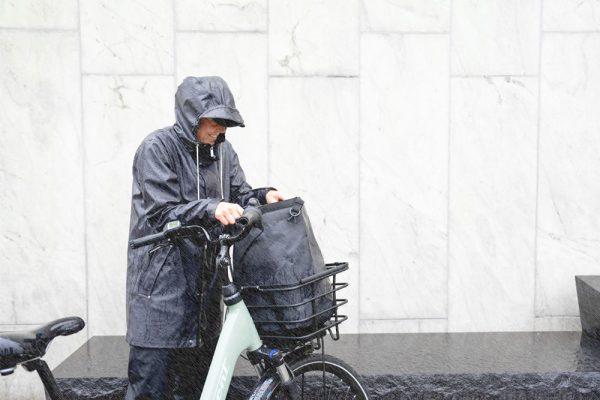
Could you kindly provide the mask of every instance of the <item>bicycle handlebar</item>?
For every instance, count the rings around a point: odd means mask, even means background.
[[[133,249],[170,240],[179,237],[199,236],[203,233],[208,236],[206,230],[201,226],[194,225],[184,226],[178,225],[172,228],[167,223],[167,228],[162,232],[145,236],[140,238],[134,239],[129,242],[130,247]],[[258,207],[253,204],[245,208],[241,217],[236,220],[236,226],[241,226],[241,231],[234,235],[225,235],[221,240],[230,245],[240,240],[246,236],[254,226],[261,227],[262,217],[262,213]]]
[[[145,236],[140,238],[134,239],[129,242],[130,248],[135,249],[144,246],[156,243],[166,239],[165,234],[165,232],[160,232],[162,233],[153,234]]]

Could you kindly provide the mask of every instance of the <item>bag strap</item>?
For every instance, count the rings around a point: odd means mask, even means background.
[[[295,204],[302,205],[305,203],[300,197],[295,197],[290,199],[259,206],[260,210],[264,213],[266,213],[294,206]]]

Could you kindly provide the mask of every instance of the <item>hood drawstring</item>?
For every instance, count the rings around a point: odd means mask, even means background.
[[[223,177],[223,163],[222,150],[222,146],[219,146],[219,166],[220,166],[219,170],[220,184],[221,194],[221,198],[225,199],[224,198],[224,194]]]
[[[219,146],[219,162],[218,173],[220,186],[221,198],[225,199],[224,198],[223,174],[222,146]],[[196,150],[196,158],[197,192],[197,199],[200,200],[200,187],[199,180],[200,182],[199,163],[199,145],[197,142],[195,146]],[[214,146],[211,146],[210,151],[212,156],[214,157]]]
[[[199,145],[200,144],[196,143],[196,164],[197,184],[197,199],[200,200],[200,189],[199,182],[200,178],[199,169]]]

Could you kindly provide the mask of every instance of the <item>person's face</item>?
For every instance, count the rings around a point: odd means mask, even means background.
[[[196,137],[200,142],[208,144],[214,144],[218,135],[226,132],[226,127],[220,125],[210,118],[201,118],[199,126],[196,133]]]

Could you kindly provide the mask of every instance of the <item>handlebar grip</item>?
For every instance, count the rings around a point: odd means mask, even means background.
[[[153,234],[149,235],[136,239],[131,240],[129,243],[130,247],[133,249],[152,244],[163,240],[166,238],[164,232],[160,232],[162,233]]]
[[[247,207],[242,214],[242,218],[246,220],[244,225],[248,225],[248,230],[254,226],[261,227],[262,217],[262,212],[256,207]]]

